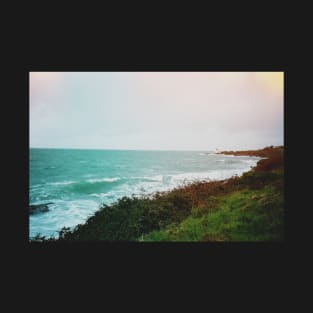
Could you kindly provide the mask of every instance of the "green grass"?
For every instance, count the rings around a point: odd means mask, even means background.
[[[214,211],[206,213],[202,216],[194,217],[191,216],[182,221],[179,225],[170,225],[164,229],[158,231],[154,231],[142,238],[142,241],[242,241],[278,241],[283,240],[283,196],[274,186],[267,186],[258,190],[245,189],[233,192],[227,195],[220,196],[218,202]]]

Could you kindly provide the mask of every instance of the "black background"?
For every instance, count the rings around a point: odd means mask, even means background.
[[[22,20],[16,15],[9,24],[13,28],[7,33],[4,62],[10,65],[6,79],[13,88],[7,89],[9,102],[4,103],[10,112],[2,117],[6,125],[4,143],[7,147],[3,152],[11,162],[7,187],[3,195],[8,199],[3,209],[15,215],[8,220],[3,219],[2,223],[8,228],[3,236],[9,262],[12,267],[11,274],[13,291],[26,293],[30,300],[46,296],[50,299],[60,298],[84,303],[83,299],[78,297],[82,291],[93,290],[95,298],[102,297],[104,308],[108,299],[107,289],[116,294],[135,292],[132,300],[140,301],[152,297],[148,310],[163,300],[173,298],[176,291],[180,293],[177,303],[187,305],[190,290],[196,289],[200,301],[206,299],[208,308],[217,294],[242,292],[242,306],[246,305],[247,298],[255,299],[254,306],[261,306],[265,298],[279,300],[277,294],[295,274],[291,271],[293,258],[302,256],[295,233],[296,207],[293,189],[289,184],[294,171],[291,166],[293,158],[291,145],[294,138],[290,116],[296,117],[297,109],[290,107],[297,95],[291,86],[296,80],[296,66],[292,64],[293,56],[289,48],[299,40],[291,34],[280,10],[273,14],[261,13],[259,17],[252,14],[235,15],[229,10],[229,15],[218,17],[214,8],[193,14],[167,8],[155,16],[139,14],[139,18],[129,15],[127,7],[121,5],[115,16],[108,6],[98,10],[82,8],[80,13],[75,6],[67,9],[49,6],[33,12],[26,11]],[[144,243],[74,243],[36,244],[28,242],[28,162],[29,134],[28,71],[47,71],[259,71],[285,71],[285,108],[286,186],[286,240],[282,243]],[[124,301],[120,295],[114,305],[118,307]],[[88,309],[93,301],[83,306]],[[68,296],[74,291],[76,296]],[[223,298],[221,305],[228,300]],[[301,144],[297,137],[297,146]]]

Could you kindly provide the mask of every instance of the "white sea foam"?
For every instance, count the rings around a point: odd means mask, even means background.
[[[38,189],[43,187],[43,185],[41,184],[36,184],[38,185],[34,185],[30,186],[30,189]]]
[[[214,170],[203,172],[193,172],[177,174],[169,175],[159,175],[151,177],[152,179],[149,181],[140,181],[134,184],[125,183],[119,186],[119,190],[115,190],[113,198],[116,200],[120,197],[125,196],[129,196],[133,195],[138,196],[145,196],[150,195],[158,191],[167,191],[173,188],[185,185],[186,184],[198,181],[209,181],[222,180],[227,179],[234,176],[239,176],[250,169],[250,167],[245,167],[240,169],[234,169]]]
[[[47,183],[47,185],[69,185],[75,183],[75,181],[64,181],[62,182],[55,182]]]
[[[256,165],[257,162],[254,160],[242,160],[242,162],[246,163],[253,166]]]
[[[78,224],[82,223],[90,216],[99,208],[99,204],[97,201],[87,200],[75,200],[71,201],[57,200],[53,200],[54,203],[49,206],[49,211],[45,214],[30,216],[30,223],[33,225],[30,229],[30,237],[32,237],[39,233],[49,236],[54,235],[52,236],[58,237],[57,229],[58,231],[63,227],[68,227],[72,228]],[[34,220],[37,223],[33,223]]]
[[[173,181],[178,185],[196,181],[202,181],[202,180],[206,181],[221,180],[232,177],[232,176],[239,175],[243,173],[243,169],[227,169],[223,170],[213,170],[205,172],[198,172],[200,173],[194,172],[186,173],[173,175]]]
[[[155,175],[151,176],[139,176],[123,177],[123,179],[130,180],[140,180],[138,181],[142,180],[146,181],[147,180],[153,182],[153,181],[156,182],[161,182],[163,179],[163,175]]]
[[[113,191],[108,191],[110,192],[102,193],[94,193],[90,194],[90,196],[94,196],[100,198],[110,197],[114,195],[116,193]]]
[[[86,181],[90,183],[105,182],[114,182],[120,180],[120,178],[118,177],[109,178],[105,177],[106,178],[89,179]]]

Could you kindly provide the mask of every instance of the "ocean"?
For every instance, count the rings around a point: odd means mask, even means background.
[[[38,234],[57,237],[57,231],[64,227],[73,227],[83,222],[97,210],[101,204],[110,204],[124,196],[135,196],[149,195],[157,191],[165,191],[193,181],[206,180],[220,180],[244,173],[255,166],[260,157],[222,155],[206,151],[147,151],[125,150],[91,150],[69,149],[48,149],[30,148],[29,203],[32,207],[45,208],[31,213],[29,217],[29,237],[31,238]]]

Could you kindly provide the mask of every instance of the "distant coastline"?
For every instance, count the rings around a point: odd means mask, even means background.
[[[240,156],[254,156],[265,157],[267,158],[272,157],[275,155],[279,155],[284,150],[284,146],[279,146],[273,147],[275,146],[270,146],[262,149],[254,150],[249,150],[229,151],[221,151],[216,153],[219,154],[229,155]]]

